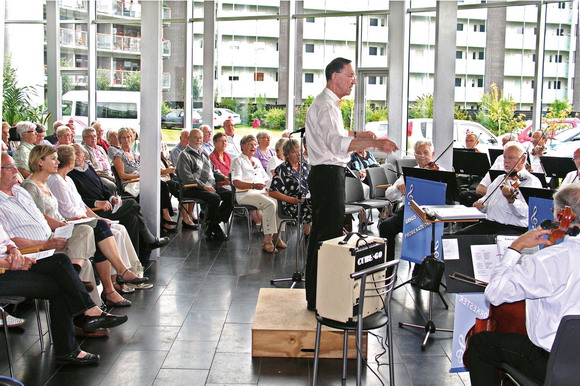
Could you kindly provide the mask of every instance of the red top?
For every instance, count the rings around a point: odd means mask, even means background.
[[[210,155],[209,157],[215,168],[221,172],[224,176],[228,176],[230,172],[231,163],[231,159],[228,153],[224,152],[223,153],[223,161],[219,159],[218,154],[215,149]]]
[[[100,141],[97,140],[97,145],[101,146],[106,151],[104,152],[108,152],[108,148],[110,147],[110,143],[109,145],[106,140],[103,139]]]

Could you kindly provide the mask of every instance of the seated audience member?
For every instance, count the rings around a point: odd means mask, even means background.
[[[34,123],[27,121],[21,121],[16,124],[17,133],[20,137],[20,144],[13,153],[14,160],[21,175],[25,178],[29,176],[30,172],[28,164],[29,153],[36,144],[37,133],[36,132],[36,126]]]
[[[580,148],[577,148],[573,154],[573,159],[577,169],[568,173],[564,179],[561,184],[561,187],[574,183],[580,183]]]
[[[187,188],[183,196],[190,197],[201,199],[205,202],[206,207],[205,216],[207,216],[205,223],[204,234],[209,239],[213,238],[222,240],[226,238],[220,226],[220,222],[227,222],[230,216],[232,209],[232,202],[231,191],[216,185],[221,182],[230,183],[227,179],[219,170],[215,170],[207,155],[203,151],[201,147],[203,139],[203,133],[198,129],[193,129],[190,134],[189,139],[189,144],[180,155],[177,164],[177,173],[181,182],[183,185],[196,184],[196,187]],[[181,224],[187,228],[186,223]]]
[[[114,288],[110,274],[111,265],[115,268],[117,275],[115,276],[117,283],[122,284],[126,283],[139,284],[145,282],[149,278],[140,278],[125,265],[121,259],[112,233],[108,224],[102,220],[97,220],[93,230],[94,238],[90,241],[96,245],[95,260],[98,274],[103,283],[104,290],[102,295],[103,301],[114,306],[130,306],[131,302],[121,297]],[[38,145],[31,152],[29,160],[31,175],[22,183],[22,187],[27,190],[37,207],[44,216],[64,225],[66,220],[59,212],[58,201],[50,191],[47,182],[49,176],[58,172],[59,161],[54,147]],[[107,261],[111,264],[101,264]],[[82,224],[74,227],[83,226]]]
[[[76,189],[74,182],[66,175],[75,167],[75,151],[74,147],[66,145],[62,145],[57,148],[58,162],[58,173],[49,175],[47,183],[50,190],[57,200],[60,215],[66,219],[87,218],[91,218],[102,219],[86,206]],[[109,224],[110,229],[113,234],[119,255],[125,266],[133,268],[135,271],[139,266],[139,259],[125,227],[121,224]],[[117,271],[113,265],[111,268],[112,282],[116,284],[115,288],[121,292],[128,290],[121,284],[115,283]]]
[[[0,265],[5,271],[0,277],[0,296],[21,296],[37,299],[48,299],[52,334],[57,364],[78,365],[85,365],[97,363],[101,357],[97,354],[92,354],[81,350],[75,338],[74,325],[87,332],[92,332],[98,329],[109,328],[125,323],[128,319],[126,315],[114,315],[103,312],[91,299],[66,255],[58,252],[52,256],[39,260],[25,257],[21,254],[18,248],[9,238],[0,223]]]
[[[269,192],[270,196],[278,200],[282,210],[285,215],[297,218],[298,214],[298,201],[302,202],[301,209],[301,222],[305,224],[304,234],[310,235],[310,225],[312,221],[312,211],[310,198],[307,198],[309,192],[308,187],[308,178],[310,167],[305,160],[300,166],[300,143],[294,139],[290,139],[283,144],[283,150],[285,161],[275,169]],[[300,200],[298,197],[300,193]]]
[[[177,165],[177,161],[179,157],[179,155],[185,148],[188,145],[189,141],[190,130],[186,129],[183,129],[180,134],[179,142],[169,153],[169,159],[173,165]]]
[[[70,128],[70,124],[69,126],[62,126],[58,127],[56,131],[56,135],[58,140],[56,144],[53,145],[56,147],[60,145],[69,145],[73,143],[74,141],[74,131]]]
[[[131,127],[129,128],[132,134],[132,137],[131,148],[136,155],[139,156],[140,154],[140,142],[139,133],[133,128]],[[120,138],[120,133],[119,136]]]
[[[493,270],[489,284],[485,290],[485,295],[491,304],[497,305],[525,300],[526,321],[525,325],[527,334],[511,334],[495,332],[481,332],[472,336],[469,341],[469,364],[471,385],[500,385],[500,366],[505,363],[511,366],[543,384],[545,379],[548,360],[561,319],[565,316],[580,314],[580,286],[580,262],[577,251],[580,246],[580,236],[565,236],[563,243],[542,249],[535,253],[522,258],[521,251],[525,248],[531,248],[541,245],[547,246],[552,244],[549,240],[543,237],[552,231],[537,228],[527,232],[512,243],[503,256],[501,261]],[[570,226],[580,226],[578,221],[580,210],[580,185],[573,184],[561,188],[554,196],[554,209],[558,211],[568,205],[577,216]]]
[[[275,145],[275,155],[270,158],[267,165],[266,170],[265,168],[268,178],[271,180],[275,169],[281,164],[285,161],[283,150],[283,146],[288,139],[286,138],[280,138]]]
[[[215,147],[214,151],[209,156],[210,160],[214,166],[215,169],[218,170],[225,176],[229,175],[231,171],[231,158],[229,154],[225,151],[228,145],[228,141],[227,136],[223,133],[216,133],[213,138],[214,147]]]
[[[118,132],[118,136],[120,143],[120,147],[118,148],[111,146],[109,150],[109,156],[113,159],[113,164],[124,186],[126,186],[127,181],[140,178],[140,158],[131,147],[132,139],[132,131],[127,128],[121,128]],[[162,229],[166,231],[176,231],[175,223],[172,219],[173,212],[168,185],[163,181],[161,181],[161,215]]]
[[[83,130],[82,134],[83,142],[83,147],[86,152],[86,160],[94,169],[97,174],[101,179],[104,185],[110,190],[112,194],[115,194],[117,189],[114,176],[111,169],[111,165],[107,153],[103,148],[97,144],[97,136],[96,131],[92,126]]]
[[[387,239],[387,260],[394,260],[395,242],[397,236],[403,229],[403,220],[404,208],[401,204],[392,216],[383,221],[380,221],[378,226],[380,237]],[[431,142],[426,140],[418,140],[414,146],[414,156],[417,163],[417,168],[429,168],[431,162],[433,158],[434,154],[433,146]],[[404,177],[401,175],[393,184],[393,185],[385,190],[385,197],[392,202],[403,202],[404,196],[406,192]],[[443,170],[441,167],[439,170]]]
[[[208,156],[214,151],[215,147],[212,140],[213,132],[212,128],[208,125],[201,125],[199,128],[201,131],[202,129],[203,137],[202,149]]]
[[[277,204],[276,200],[268,196],[266,189],[269,179],[260,162],[254,156],[257,146],[257,141],[253,135],[245,135],[240,142],[242,149],[242,154],[232,161],[231,172],[231,178],[236,189],[242,189],[248,191],[236,193],[236,198],[237,202],[243,205],[250,205],[256,207],[263,212],[262,226],[264,235],[262,245],[263,250],[270,253],[277,251],[273,243],[273,237],[277,231],[279,220],[277,214]],[[279,238],[276,247],[285,248],[286,244]]]
[[[36,145],[46,145],[51,146],[52,144],[48,141],[45,139],[47,130],[45,126],[41,124],[37,123],[36,124],[36,128],[37,136]]]
[[[125,227],[138,254],[143,263],[148,262],[141,254],[139,249],[141,245],[145,246],[149,250],[158,248],[167,244],[169,241],[168,237],[157,238],[149,231],[139,205],[135,199],[131,198],[126,198],[122,200],[119,196],[113,196],[107,188],[103,185],[101,180],[97,175],[93,168],[85,162],[84,150],[77,144],[72,145],[75,150],[75,167],[68,174],[85,204],[90,208],[99,208],[99,216],[112,220],[118,221]],[[112,212],[113,206],[120,204],[118,210],[114,213]]]
[[[105,151],[106,154],[110,146],[109,143],[105,140],[104,135],[104,130],[102,127],[101,123],[98,121],[92,121],[91,125],[95,130],[97,137],[96,145],[97,143],[97,145],[102,147]]]
[[[107,155],[108,155],[111,162],[112,162],[113,158],[111,155],[115,153],[115,149],[120,149],[118,138],[118,131],[114,130],[109,130],[106,135],[108,143],[110,145],[108,150],[107,151]]]
[[[241,137],[235,134],[235,128],[232,119],[226,119],[223,124],[224,131],[228,142],[227,146],[226,151],[230,156],[231,158],[235,158],[241,154],[241,149],[240,145]]]
[[[468,149],[472,149],[477,152],[480,152],[478,148],[477,147],[479,144],[479,140],[478,136],[474,133],[468,130],[466,134],[465,141],[465,148]]]
[[[2,134],[1,151],[8,151],[10,152],[15,150],[11,148],[10,143],[10,129],[11,125],[6,122],[2,122]]]
[[[362,182],[364,182],[363,188],[365,196],[365,200],[370,198],[370,185],[369,181],[367,177],[367,173],[366,169],[373,167],[378,167],[380,166],[372,153],[365,150],[361,151],[351,152],[351,159],[347,165],[350,169],[358,173],[358,176]]]
[[[50,135],[47,135],[45,138],[47,141],[54,145],[58,140],[56,135],[56,131],[60,126],[64,126],[66,124],[62,121],[58,120],[54,122],[52,127],[53,131],[54,132]]]
[[[541,188],[541,182],[524,168],[526,160],[526,152],[521,144],[515,142],[507,144],[504,150],[504,169],[506,173],[513,169],[517,173],[504,181],[505,174],[498,176],[489,186],[485,195],[472,205],[487,214],[487,219],[456,232],[456,234],[521,234],[525,232],[528,226],[528,205],[517,187],[511,187],[512,181],[519,179],[521,186],[528,187]]]
[[[258,147],[256,151],[256,157],[261,163],[265,170],[268,170],[268,164],[270,159],[276,155],[275,151],[270,148],[270,140],[271,142],[270,134],[265,130],[259,132],[256,136],[258,143]]]

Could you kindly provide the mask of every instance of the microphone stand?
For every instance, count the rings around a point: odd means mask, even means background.
[[[269,280],[271,284],[282,282],[292,282],[290,289],[293,289],[297,283],[305,282],[304,273],[300,271],[299,267],[300,265],[300,260],[304,252],[301,246],[303,239],[304,241],[303,229],[303,225],[301,217],[302,203],[302,183],[304,179],[303,173],[304,155],[304,140],[305,130],[301,129],[296,131],[291,134],[300,133],[300,153],[298,177],[298,185],[297,220],[297,230],[295,258],[295,270],[292,277],[273,279]]]

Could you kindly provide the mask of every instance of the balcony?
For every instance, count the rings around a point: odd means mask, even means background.
[[[88,36],[86,31],[70,29],[61,28],[60,33],[60,42],[61,46],[65,47],[74,48],[88,48],[87,38]]]
[[[116,0],[97,0],[96,5],[96,9],[97,13],[106,15],[133,18],[141,18],[141,4],[134,2],[127,2]]]
[[[136,77],[140,80],[140,71],[111,70],[107,69],[97,69],[97,83],[102,85],[103,79],[108,79],[108,87],[114,88],[114,89],[127,87],[131,82],[135,82]],[[161,83],[162,89],[166,90],[171,87],[171,73],[162,73],[161,79]],[[82,77],[78,77],[79,80],[82,80]],[[78,85],[83,85],[79,83]],[[85,83],[86,85],[86,78]]]

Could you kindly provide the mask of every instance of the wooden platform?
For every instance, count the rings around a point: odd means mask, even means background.
[[[299,357],[310,358],[314,356],[316,325],[315,313],[307,310],[304,289],[261,288],[259,295],[252,330],[252,357]],[[320,358],[342,358],[343,335],[342,331],[327,328],[323,326],[321,335]],[[355,337],[352,333],[349,337],[348,352],[348,358],[356,358]],[[367,347],[367,336],[366,331],[363,335],[363,355],[366,359]]]

